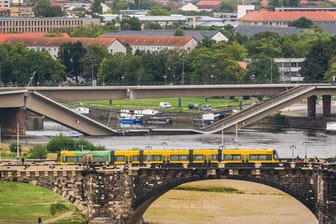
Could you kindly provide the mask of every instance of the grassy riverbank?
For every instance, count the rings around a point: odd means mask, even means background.
[[[127,100],[123,99],[103,100],[88,101],[72,102],[70,106],[83,106],[110,109],[150,109],[159,110],[163,109],[159,107],[160,102],[168,102],[173,106],[170,108],[165,108],[165,110],[172,112],[177,111],[182,112],[191,111],[193,110],[188,109],[188,104],[197,104],[200,106],[203,104],[207,104],[211,105],[213,109],[225,109],[229,107],[238,107],[241,103],[244,105],[250,104],[257,101],[257,99],[242,100],[239,98],[230,99],[221,97],[213,97],[209,98],[199,97],[190,97],[188,98],[181,98],[181,108],[179,107],[179,103],[178,98],[165,98],[143,99],[137,99]]]
[[[82,223],[83,220],[78,215],[74,206],[69,202],[57,194],[48,189],[23,183],[10,182],[0,181],[0,223],[37,223],[39,216],[43,221],[43,223],[48,223],[49,218],[55,221],[51,223],[70,223],[68,224]],[[67,217],[61,216],[66,213]],[[57,219],[59,216],[60,220]]]
[[[316,219],[308,209],[288,195],[275,189],[263,185],[242,181],[220,180],[209,180],[190,183],[182,185],[175,189],[168,192],[155,201],[146,212],[144,216],[147,224],[206,224],[210,223],[215,224],[281,224],[296,223],[298,219],[301,223],[318,224]],[[15,224],[28,223],[37,223],[38,217],[42,217],[43,223],[64,224],[81,224],[85,221],[75,207],[60,196],[49,190],[35,186],[21,183],[9,182],[0,182],[0,223],[11,223]],[[51,206],[56,203],[66,206],[55,206],[63,208],[53,215],[51,213]]]

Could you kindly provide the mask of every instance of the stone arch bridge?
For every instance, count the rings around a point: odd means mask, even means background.
[[[75,165],[36,164],[14,165],[3,161],[0,165],[0,180],[23,182],[41,186],[52,190],[72,202],[85,216],[89,223],[138,224],[143,223],[143,214],[150,205],[164,193],[181,184],[198,180],[217,179],[239,179],[264,184],[282,190],[295,198],[305,205],[316,217],[320,224],[336,224],[336,164],[326,163],[305,163],[283,162],[276,166],[240,166],[228,167],[223,164],[219,167],[175,168],[124,167],[112,167],[108,166],[90,167]]]

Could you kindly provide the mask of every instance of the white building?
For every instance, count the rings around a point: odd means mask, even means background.
[[[104,34],[99,37],[106,38],[115,38],[122,43],[127,43],[132,49],[133,54],[138,50],[148,52],[146,51],[153,52],[174,49],[178,48],[183,49],[189,52],[193,50],[197,46],[198,42],[191,36],[132,36],[114,35],[111,33],[107,34]]]
[[[23,37],[11,37],[4,40],[3,43],[22,43],[26,45],[30,49],[37,51],[42,51],[42,50],[46,51],[55,59],[57,58],[60,46],[65,43],[71,42],[74,43],[78,41],[82,43],[83,47],[87,47],[91,45],[102,45],[106,47],[109,53],[114,54],[118,52],[126,53],[126,47],[122,44],[115,38],[66,38],[44,37],[27,38]]]
[[[306,58],[273,58],[274,61],[277,65],[279,69],[280,73],[280,80],[284,82],[301,82],[303,81],[303,77],[302,77],[300,72],[302,63],[305,59]]]
[[[255,9],[255,5],[238,5],[237,14],[237,19],[239,19],[245,15],[250,11],[254,11]]]

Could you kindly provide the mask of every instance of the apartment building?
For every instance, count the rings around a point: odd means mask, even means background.
[[[69,18],[61,17],[27,18],[23,18],[19,17],[15,18],[9,17],[11,18],[0,18],[0,33],[25,33],[48,32],[52,32],[55,28],[68,27],[81,27],[91,25],[91,24],[98,25],[100,24],[100,20],[95,18]]]

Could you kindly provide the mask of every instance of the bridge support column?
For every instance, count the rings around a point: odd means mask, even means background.
[[[324,95],[322,96],[323,104],[323,115],[326,116],[330,116],[331,114],[331,95]]]
[[[316,106],[317,96],[313,95],[313,96],[307,98],[307,105],[308,117],[316,117]]]
[[[84,178],[83,182],[84,186],[84,194],[86,198],[87,209],[84,213],[90,224],[103,224],[101,223],[118,224],[122,223],[126,224],[128,219],[133,215],[134,211],[132,207],[132,188],[133,184],[132,177],[132,171],[126,170],[112,170],[109,172],[98,172],[95,170],[88,169],[83,172]]]
[[[0,109],[0,124],[2,131],[3,134],[13,135],[17,134],[17,125],[19,124],[20,135],[25,135],[26,130],[25,125],[25,111],[22,109],[17,108],[13,109],[9,109],[5,108],[7,109]]]
[[[315,192],[316,198],[316,215],[319,221],[319,224],[331,224],[336,223],[336,195],[335,191],[336,181],[336,173],[331,169],[329,170],[321,170],[316,173],[316,177],[314,179],[315,184],[316,188],[316,194]]]

